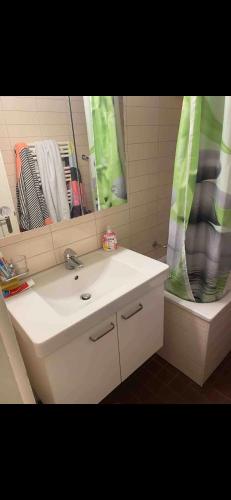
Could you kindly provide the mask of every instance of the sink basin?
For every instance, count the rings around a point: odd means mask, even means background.
[[[85,309],[91,303],[97,300],[108,293],[126,283],[131,283],[134,278],[139,272],[115,259],[106,258],[101,254],[96,254],[92,263],[92,254],[82,258],[85,267],[71,271],[65,269],[64,265],[59,266],[34,277],[36,285],[36,293],[54,309],[58,314],[66,316],[72,315],[81,309]],[[84,301],[80,296],[85,293],[89,293],[91,297],[88,302]]]
[[[38,356],[44,356],[72,339],[74,335],[79,334],[85,329],[93,326],[115,312],[118,306],[122,307],[141,293],[147,292],[165,279],[168,274],[168,265],[123,248],[119,249],[111,253],[107,253],[102,250],[98,250],[87,255],[80,257],[85,266],[81,269],[67,270],[63,264],[32,276],[35,284],[32,288],[18,295],[7,300],[6,304],[17,332],[32,342]],[[81,295],[85,293],[91,294],[90,300],[82,300]]]

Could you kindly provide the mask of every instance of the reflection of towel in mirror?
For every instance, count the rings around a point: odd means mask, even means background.
[[[69,142],[69,159],[70,163],[71,181],[71,193],[72,197],[71,206],[71,218],[74,218],[89,212],[86,207],[86,200],[81,175],[79,168],[77,164],[75,152],[73,144]]]
[[[17,205],[20,229],[21,231],[25,231],[37,228],[52,223],[42,191],[41,191],[33,157],[26,143],[21,143],[15,145],[16,163],[16,189]]]
[[[70,210],[68,201],[66,184],[64,170],[57,142],[53,140],[43,140],[35,143],[35,147],[38,165],[42,187],[44,195],[48,208],[51,217],[54,222],[58,222],[64,219],[70,219]]]

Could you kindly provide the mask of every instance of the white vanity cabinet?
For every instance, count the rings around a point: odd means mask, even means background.
[[[81,257],[85,267],[78,270],[78,280],[76,280],[76,270],[66,270],[62,264],[34,276],[35,287],[6,302],[11,316],[23,357],[33,389],[41,401],[46,404],[95,404],[101,401],[150,357],[163,346],[164,282],[168,274],[167,265],[126,249],[121,248],[109,255],[100,250]],[[83,292],[89,294],[89,301],[83,300]]]
[[[74,340],[48,356],[45,360],[47,373],[52,391],[53,402],[60,403],[71,403],[94,404],[99,402],[111,392],[121,381],[117,333],[116,314],[79,336]]]
[[[163,286],[160,286],[146,294],[117,312],[118,333],[121,369],[121,376],[123,381],[149,358],[163,346],[163,317],[164,311]]]
[[[59,348],[42,357],[37,356],[31,343],[27,341],[17,334],[23,356],[33,388],[43,403],[54,404],[95,404],[101,401],[150,357],[163,346],[163,317],[164,301],[163,284],[129,303],[127,298],[127,305],[122,308],[118,308],[117,312],[96,325],[80,334],[77,325],[73,330],[74,339]]]
[[[66,344],[43,357],[37,356],[32,343],[27,339],[22,337],[16,327],[16,333],[30,381],[37,397],[45,404],[94,404],[98,403],[117,387],[121,382],[116,315],[115,313],[99,324],[80,334],[76,326],[75,338]]]

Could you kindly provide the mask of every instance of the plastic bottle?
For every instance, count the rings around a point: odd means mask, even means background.
[[[112,251],[117,249],[118,245],[116,235],[108,225],[106,233],[103,236],[103,249],[106,251]]]

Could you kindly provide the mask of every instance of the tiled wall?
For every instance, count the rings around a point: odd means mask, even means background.
[[[152,243],[156,240],[163,245],[167,242],[174,156],[182,102],[182,98],[175,96],[124,96],[124,112],[126,149],[128,176],[128,189],[129,203],[121,207],[116,207],[97,213],[90,214],[80,218],[12,236],[0,240],[0,249],[6,257],[22,254],[27,256],[30,270],[32,274],[62,262],[64,249],[69,246],[76,250],[79,255],[92,251],[101,246],[101,236],[108,224],[116,230],[119,242],[123,245],[144,254],[157,258],[163,255],[166,251],[161,248],[153,249]],[[6,142],[10,139],[5,137]]]
[[[68,96],[0,96],[0,146],[15,207],[16,207],[16,198],[15,189],[16,183],[14,147],[16,143],[21,142],[32,143],[39,140],[49,139],[51,138],[60,141],[73,140],[68,100]]]

